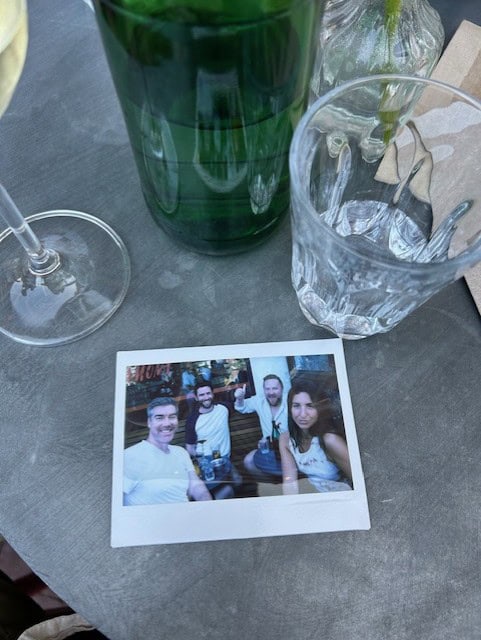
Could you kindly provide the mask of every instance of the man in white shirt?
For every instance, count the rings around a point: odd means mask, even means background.
[[[123,486],[123,505],[142,505],[163,503],[186,502],[190,498],[194,500],[211,500],[212,496],[203,481],[197,476],[189,455],[183,447],[170,444],[178,426],[178,406],[173,398],[164,397],[153,399],[147,408],[147,422],[149,433],[146,439],[126,449],[124,453]]]
[[[204,441],[207,451],[219,450],[222,457],[230,457],[231,449],[231,442],[229,426],[229,410],[224,404],[214,403],[214,396],[212,384],[208,381],[202,380],[195,385],[195,395],[197,402],[197,406],[187,417],[185,428],[185,436],[186,448],[190,455],[195,455],[198,441]]]
[[[234,408],[241,413],[258,413],[262,432],[262,440],[266,441],[268,437],[273,450],[269,456],[265,456],[256,450],[251,451],[244,459],[244,464],[247,470],[257,476],[262,473],[261,478],[265,480],[265,474],[278,476],[282,475],[279,457],[275,452],[280,434],[288,430],[288,420],[287,399],[281,378],[275,374],[268,374],[263,379],[263,395],[255,395],[249,398],[245,398],[245,385],[234,392],[235,401]]]
[[[185,435],[186,449],[191,455],[195,455],[198,441],[203,441],[205,453],[209,454],[218,449],[222,458],[230,458],[231,452],[231,441],[229,423],[229,409],[223,404],[214,402],[214,396],[213,387],[210,381],[200,380],[195,387],[197,406],[186,418]],[[242,477],[232,463],[230,463],[230,470],[224,481],[216,488],[212,492],[215,499],[223,499],[233,497],[236,489],[242,485]]]

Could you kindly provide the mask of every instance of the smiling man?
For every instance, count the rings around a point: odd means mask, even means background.
[[[147,423],[149,433],[146,439],[124,450],[124,470],[123,505],[143,505],[164,503],[185,502],[190,498],[194,500],[211,500],[212,496],[203,482],[196,474],[189,455],[184,448],[170,444],[178,427],[178,408],[174,399],[165,397],[153,399],[147,407]]]
[[[237,388],[235,392],[235,401],[234,408],[241,413],[250,413],[257,412],[261,424],[262,434],[264,438],[271,438],[276,431],[277,438],[280,432],[287,431],[287,405],[282,380],[277,374],[268,374],[263,379],[263,395],[256,395],[249,398],[245,398],[246,385],[242,387]]]
[[[229,425],[229,410],[225,405],[214,402],[214,397],[213,388],[210,382],[202,380],[195,385],[195,394],[197,402],[197,406],[189,415],[186,421],[186,426],[185,431],[186,437],[185,441],[187,450],[191,455],[195,455],[197,442],[200,440],[206,441],[207,447],[212,451],[218,449],[222,457],[230,457],[231,449],[231,443]]]
[[[257,413],[259,418],[263,441],[269,439],[273,448],[268,455],[259,455],[258,448],[250,452],[244,457],[244,466],[256,479],[265,480],[271,475],[281,476],[280,456],[276,447],[280,434],[287,431],[287,423],[288,419],[286,394],[284,392],[284,386],[280,377],[275,374],[268,374],[263,379],[263,394],[258,394],[245,399],[246,385],[236,388],[234,409],[241,413]]]

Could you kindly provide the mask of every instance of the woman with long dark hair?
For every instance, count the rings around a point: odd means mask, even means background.
[[[282,433],[279,441],[283,478],[283,494],[299,494],[299,471],[307,477],[310,483],[319,491],[350,490],[350,486],[346,481],[351,481],[351,471],[347,446],[344,436],[335,425],[333,420],[331,400],[322,387],[321,381],[303,375],[293,379],[291,388],[288,395],[288,432]]]

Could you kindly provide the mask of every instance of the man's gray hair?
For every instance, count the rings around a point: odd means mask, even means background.
[[[151,418],[155,408],[161,406],[173,406],[177,415],[178,413],[178,405],[175,399],[171,397],[165,396],[166,397],[161,397],[153,399],[148,405],[146,409],[148,418]]]

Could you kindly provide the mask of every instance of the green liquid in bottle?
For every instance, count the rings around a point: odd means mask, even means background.
[[[318,0],[164,0],[96,0],[96,12],[112,74],[125,118],[146,201],[155,220],[167,233],[187,246],[204,253],[225,254],[246,250],[269,237],[287,211],[289,204],[288,152],[293,130],[304,110],[320,4]]]

